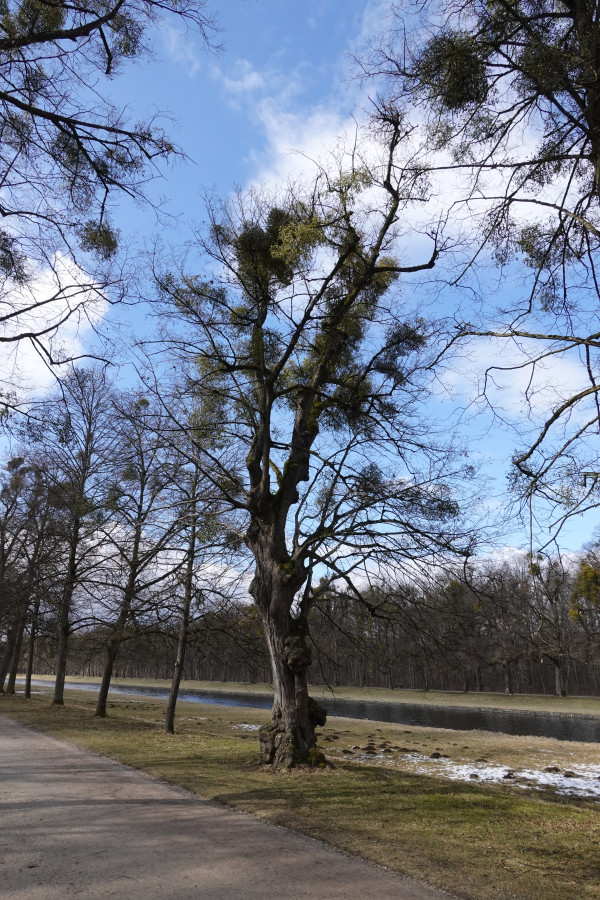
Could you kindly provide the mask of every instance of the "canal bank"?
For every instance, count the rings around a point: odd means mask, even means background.
[[[560,740],[600,743],[600,716],[581,713],[568,713],[561,711],[511,710],[486,707],[397,702],[339,698],[331,696],[320,699],[330,716],[415,726],[452,729],[468,731],[477,730],[516,735],[554,738]],[[180,699],[189,702],[269,710],[272,702],[272,695],[247,691],[196,690],[185,688],[180,691]],[[115,680],[110,694],[166,699],[169,691],[165,688],[142,685],[126,685]],[[66,686],[73,690],[98,691],[98,683],[67,679]],[[37,686],[48,686],[48,679],[34,679],[31,683]]]

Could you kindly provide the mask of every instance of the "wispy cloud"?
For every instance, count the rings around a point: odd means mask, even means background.
[[[201,65],[200,55],[195,47],[191,42],[185,30],[173,26],[165,20],[162,24],[161,33],[164,48],[168,56],[171,61],[186,68],[190,78],[194,77],[200,69]]]
[[[215,67],[214,71],[215,75],[221,82],[228,93],[234,97],[238,97],[249,93],[266,90],[267,80],[264,73],[257,72],[247,60],[240,59],[232,66],[225,68],[219,68]]]

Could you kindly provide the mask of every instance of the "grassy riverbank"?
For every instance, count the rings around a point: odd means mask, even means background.
[[[310,689],[311,696],[325,700],[332,696],[342,699],[365,700],[383,702],[424,703],[435,705],[492,708],[511,710],[524,710],[600,716],[600,697],[570,697],[564,698],[547,695],[510,695],[492,693],[427,691],[377,688],[341,687],[331,690],[321,685],[313,685]],[[220,691],[227,693],[247,693],[251,694],[272,693],[270,684],[243,683],[219,681],[188,681],[181,682],[181,689]],[[170,688],[170,681],[159,679],[114,679],[115,684],[132,687],[153,687]],[[70,676],[68,680],[85,684],[100,684],[100,678]],[[34,676],[53,683],[55,677],[51,676]]]
[[[450,759],[476,768],[486,763],[501,764],[520,770],[534,766],[573,767],[599,761],[598,746],[528,738],[335,719],[322,730],[321,745],[335,765],[334,769],[274,776],[257,767],[256,727],[265,720],[265,711],[184,703],[179,704],[178,735],[162,734],[163,701],[138,701],[127,698],[112,701],[106,721],[92,718],[94,696],[68,691],[66,709],[51,709],[46,695],[27,702],[20,697],[0,697],[0,712],[184,787],[201,795],[314,836],[370,860],[476,900],[523,898],[541,900],[600,899],[600,803],[560,796],[551,789],[534,790],[508,783],[488,785],[447,779],[414,771],[414,759],[431,759],[432,766]],[[370,759],[365,748],[373,746],[377,750]]]

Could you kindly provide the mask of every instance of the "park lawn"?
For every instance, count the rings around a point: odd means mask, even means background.
[[[469,898],[534,898],[540,900],[600,898],[600,803],[592,801],[565,800],[554,795],[502,785],[478,785],[413,774],[400,768],[362,764],[335,757],[335,768],[274,775],[258,767],[256,726],[265,720],[265,711],[184,703],[178,705],[177,734],[169,737],[162,732],[165,701],[117,700],[109,704],[109,718],[100,721],[92,716],[94,697],[68,691],[65,709],[51,709],[46,695],[28,702],[19,697],[1,697],[0,712],[103,755],[108,756],[208,798],[323,840],[356,855]],[[380,739],[412,740],[428,748],[431,742],[468,745],[473,755],[498,744],[500,753],[525,753],[523,739],[484,733],[411,728],[338,718],[322,732],[322,747],[333,755],[352,740],[358,743],[373,735]],[[576,745],[574,752],[597,754],[597,745]],[[535,745],[540,741],[561,745],[548,739],[527,739]]]
[[[491,708],[600,716],[600,697],[584,697],[572,696],[564,698],[551,695],[508,695],[500,693],[433,691],[344,686],[330,689],[322,685],[314,685],[310,687],[311,696],[326,702],[327,698],[333,696],[340,699],[367,700],[379,702],[420,703],[448,706]],[[201,691],[217,691],[227,693],[272,694],[272,685],[265,683],[242,683],[238,682],[183,680],[180,688]],[[130,687],[150,687],[170,689],[171,680],[140,678],[113,679],[114,684]],[[100,677],[69,676],[67,681],[85,684],[100,684]],[[35,675],[35,679],[54,683],[55,675]]]

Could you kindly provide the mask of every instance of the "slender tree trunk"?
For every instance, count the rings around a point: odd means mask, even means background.
[[[127,584],[125,590],[119,614],[108,647],[106,660],[103,672],[102,680],[95,710],[95,716],[102,718],[106,716],[106,707],[114,666],[122,643],[125,626],[129,617],[134,596],[138,569],[138,560],[139,542],[141,534],[141,529],[135,534],[134,547]]]
[[[55,667],[55,684],[52,705],[57,706],[64,706],[64,687],[66,675],[68,644],[70,629],[69,615],[70,611],[70,598],[63,597],[59,614],[59,621],[58,642]]]
[[[107,655],[104,667],[100,689],[95,710],[95,716],[102,718],[106,716],[106,712],[107,700],[115,661],[116,661],[122,640],[124,625],[129,611],[129,607],[125,616],[120,616],[108,646]]]
[[[483,684],[481,667],[478,665],[475,670],[476,675],[477,691],[479,692],[483,692]]]
[[[30,635],[29,639],[28,656],[25,684],[25,691],[24,695],[25,699],[31,699],[31,686],[35,648],[37,632],[37,626],[39,614],[40,602],[39,596],[36,595],[32,616]]]
[[[12,695],[15,693],[16,679],[18,672],[25,629],[27,621],[27,615],[29,603],[23,601],[19,615],[9,672],[9,675],[6,690],[7,694]]]
[[[174,734],[174,724],[176,707],[185,658],[189,622],[189,618],[191,595],[188,599],[186,592],[182,609],[182,613],[179,630],[176,660],[175,660],[171,684],[165,719],[164,731],[168,734]]]
[[[504,679],[504,692],[508,695],[512,695],[513,693],[512,675],[509,660],[505,660],[501,662]]]
[[[196,467],[190,489],[190,501],[189,538],[188,542],[184,594],[178,639],[177,652],[173,670],[170,692],[165,719],[164,731],[168,734],[174,734],[174,724],[176,707],[185,659],[191,603],[193,592],[193,583],[196,549],[197,521],[197,508],[198,468]]]
[[[52,706],[64,706],[64,686],[66,674],[68,645],[68,641],[70,633],[70,614],[77,573],[77,554],[80,526],[79,520],[75,520],[71,537],[67,575],[60,604],[59,615],[58,643],[55,666],[56,678]]]

